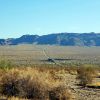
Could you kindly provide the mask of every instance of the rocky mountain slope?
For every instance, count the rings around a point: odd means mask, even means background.
[[[4,39],[0,39],[0,45],[7,45],[5,44],[9,45],[7,44],[11,45],[24,44],[37,44],[52,45],[57,45],[72,46],[100,46],[100,33],[96,34],[98,33],[93,33],[94,32],[90,33],[80,33],[82,34],[78,33],[59,33],[44,35],[41,36],[37,35],[24,35],[18,38]]]

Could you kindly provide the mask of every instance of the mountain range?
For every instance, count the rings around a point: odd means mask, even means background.
[[[24,35],[18,38],[12,38],[4,39],[0,39],[0,45],[11,45],[26,44],[33,44],[48,45],[56,45],[71,46],[100,46],[100,33],[96,33],[93,32],[89,33],[59,33],[44,35],[41,36],[37,35]]]

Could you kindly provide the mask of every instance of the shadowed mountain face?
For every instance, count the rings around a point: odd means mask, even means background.
[[[39,36],[37,35],[24,35],[20,37],[21,38],[12,39],[9,41],[7,41],[11,43],[9,44],[15,45],[24,43],[25,44],[30,44],[34,43]]]
[[[100,34],[92,33],[81,33],[83,34],[75,33],[58,33],[56,34],[52,34],[40,36],[36,35],[24,35],[19,38],[4,39],[0,39],[0,44],[3,45],[7,44],[11,45],[24,44],[42,44],[46,45],[44,44],[53,45],[57,45],[72,46],[100,46]]]
[[[5,45],[5,39],[0,39],[0,45]]]

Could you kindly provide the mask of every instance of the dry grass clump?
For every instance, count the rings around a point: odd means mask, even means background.
[[[74,65],[72,66],[68,66],[64,69],[70,74],[73,75],[77,75],[77,71],[78,67]]]
[[[68,89],[65,88],[68,87],[64,84],[63,83],[63,79],[62,82],[58,79],[55,80],[52,76],[51,69],[50,71],[48,70],[43,70],[45,71],[41,70],[41,72],[38,68],[34,68],[29,67],[25,68],[19,68],[11,69],[4,74],[2,76],[0,79],[0,93],[3,95],[7,96],[8,98],[13,96],[16,97],[29,99],[36,100],[70,100],[71,96],[71,94]],[[54,70],[53,68],[52,70]],[[59,78],[59,75],[58,76]]]
[[[2,76],[0,80],[0,93],[4,95],[11,96],[17,96],[19,92],[18,85],[18,80],[19,76],[18,78],[18,72],[12,72],[14,73],[10,72],[7,72],[3,75]]]
[[[78,77],[77,77],[80,81],[80,85],[84,86],[84,88],[87,84],[91,84],[93,80],[93,79],[96,75],[96,71],[94,67],[88,66],[83,66],[79,67],[79,68],[77,72],[78,72]]]
[[[23,72],[22,75],[20,71],[19,72],[15,70],[16,71],[12,70],[11,71],[5,74],[2,78],[0,82],[1,83],[0,86],[1,90],[1,94],[8,96],[8,97],[13,96],[24,97],[29,99],[33,98],[36,99],[40,99],[44,98],[45,94],[44,96],[44,93],[48,87],[46,87],[46,83],[44,87],[43,81],[41,82],[42,81],[38,79],[36,75],[36,77],[32,77],[26,73],[27,74],[26,76],[22,76]]]
[[[23,98],[13,97],[15,96],[12,97],[0,96],[0,100],[29,100],[25,98]]]
[[[69,91],[66,87],[60,86],[58,87],[56,87],[52,89],[49,93],[49,100],[72,100],[72,96],[71,91]]]

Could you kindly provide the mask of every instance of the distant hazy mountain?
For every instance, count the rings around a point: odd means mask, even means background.
[[[83,34],[75,33],[60,33],[45,35],[40,36],[36,35],[24,35],[19,38],[4,39],[0,39],[0,45],[9,45],[7,44],[11,45],[24,44],[42,44],[46,45],[44,44],[48,45],[46,44],[51,45],[57,45],[72,46],[100,46],[100,33],[97,34],[92,32],[93,33],[81,33]]]

